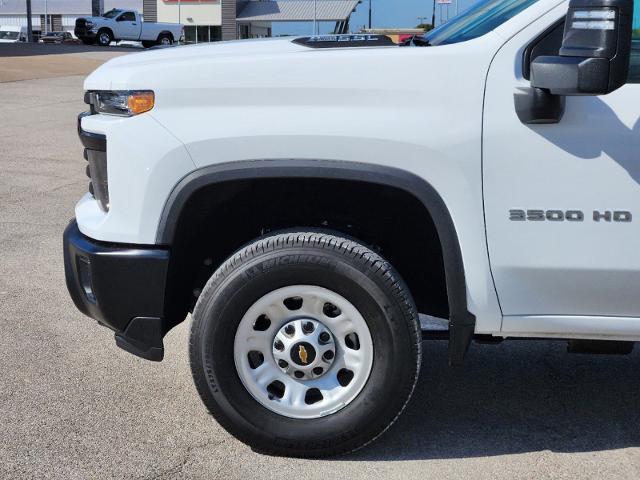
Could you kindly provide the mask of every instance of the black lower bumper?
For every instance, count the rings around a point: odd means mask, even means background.
[[[85,28],[75,28],[74,31],[75,36],[79,38],[85,38],[92,39],[96,37],[97,33]]]
[[[86,315],[115,331],[116,344],[125,350],[140,357],[154,361],[162,360],[164,352],[162,340],[166,331],[163,318],[165,290],[170,251],[165,249],[98,242],[86,237],[80,232],[76,222],[72,221],[64,232],[64,259],[67,288],[77,308]]]

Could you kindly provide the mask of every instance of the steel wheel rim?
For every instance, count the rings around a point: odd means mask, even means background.
[[[170,45],[171,43],[169,38],[165,37],[164,36],[161,40],[161,44],[164,45]]]
[[[237,372],[244,386],[254,399],[270,411],[289,418],[304,419],[320,418],[335,413],[348,405],[360,394],[370,375],[373,364],[373,344],[368,325],[360,313],[347,299],[332,291],[318,286],[296,285],[275,290],[257,300],[248,310],[240,321],[234,340],[234,359]],[[308,333],[303,331],[305,322],[314,324],[313,330]],[[320,337],[325,332],[329,334],[331,340],[324,342]],[[296,334],[289,335],[284,330],[292,326]],[[296,378],[298,372],[304,372],[304,378]],[[284,359],[288,364],[286,369],[281,363]],[[329,358],[328,351],[333,351],[333,358]],[[306,357],[306,365],[302,360],[302,355]],[[284,345],[277,345],[279,339]]]
[[[100,36],[100,39],[101,43],[106,44],[110,43],[110,38],[108,34],[104,33],[103,32]]]

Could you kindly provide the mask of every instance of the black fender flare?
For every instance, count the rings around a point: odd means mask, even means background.
[[[195,170],[180,180],[169,195],[162,212],[156,236],[156,244],[171,245],[180,215],[190,197],[202,188],[230,181],[255,179],[298,178],[310,178],[354,181],[389,186],[402,190],[418,199],[430,214],[436,227],[442,248],[450,314],[449,323],[449,360],[452,365],[461,364],[473,338],[476,320],[474,315],[468,311],[466,282],[461,250],[457,232],[448,208],[436,189],[424,179],[408,171],[392,167],[366,163],[325,160],[274,159],[239,161],[213,165]]]

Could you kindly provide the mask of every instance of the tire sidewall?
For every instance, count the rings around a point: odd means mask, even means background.
[[[364,262],[340,253],[319,248],[304,247],[270,251],[238,265],[225,276],[212,279],[210,294],[199,301],[194,313],[198,331],[192,355],[197,366],[194,375],[206,402],[211,404],[213,413],[223,426],[252,445],[273,445],[288,449],[314,450],[349,442],[359,444],[378,435],[392,422],[407,400],[407,385],[413,386],[417,368],[415,354],[409,346],[415,343],[411,326],[407,321],[402,299],[389,294],[390,284],[374,269],[363,270]],[[235,367],[233,347],[236,332],[243,315],[255,301],[274,290],[291,285],[314,285],[332,290],[350,301],[363,316],[370,330],[374,348],[373,367],[365,387],[351,403],[336,413],[317,419],[302,420],[285,417],[270,411],[255,400],[242,384]]]

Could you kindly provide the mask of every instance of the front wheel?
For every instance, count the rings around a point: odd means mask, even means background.
[[[190,360],[195,383],[203,401],[220,424],[232,434],[255,449],[270,454],[304,457],[319,457],[350,452],[372,441],[392,424],[408,402],[418,376],[421,352],[421,338],[416,310],[407,288],[393,268],[377,254],[356,242],[330,233],[314,232],[280,233],[257,240],[232,257],[216,271],[204,289],[194,310],[190,344]]]
[[[113,36],[110,31],[106,30],[102,30],[98,32],[97,39],[97,43],[101,46],[109,46],[110,44],[113,40]]]

